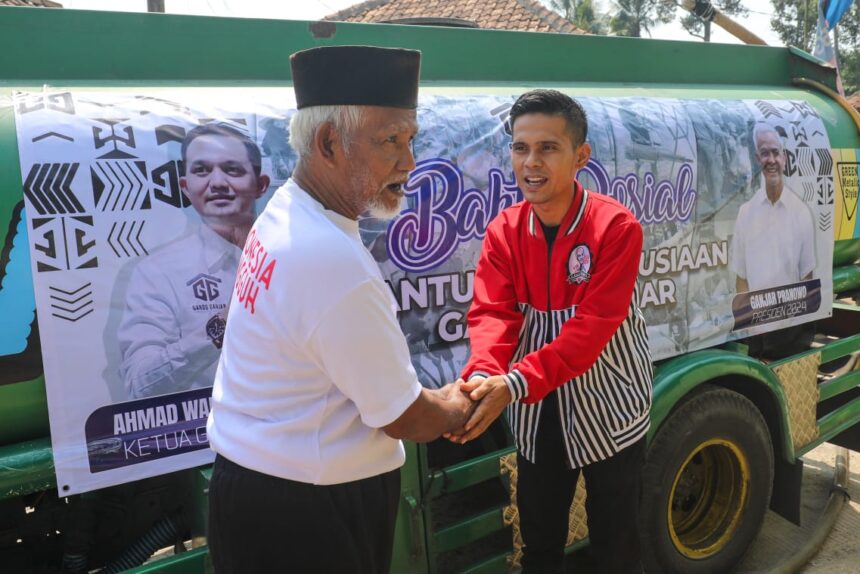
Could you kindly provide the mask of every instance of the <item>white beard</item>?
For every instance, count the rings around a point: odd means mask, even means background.
[[[368,205],[367,210],[371,217],[386,221],[390,221],[399,215],[403,208],[404,201],[402,199],[399,204],[393,207],[389,207],[375,201]]]
[[[405,198],[404,196],[396,206],[389,207],[376,199],[371,200],[364,208],[365,213],[374,218],[385,221],[389,221],[395,218],[402,210],[405,206]],[[353,189],[358,190],[363,190],[372,185],[370,181],[370,175],[366,168],[359,168],[353,172],[352,179]]]

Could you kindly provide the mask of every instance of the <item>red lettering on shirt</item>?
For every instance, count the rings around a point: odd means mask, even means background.
[[[257,280],[265,285],[266,289],[269,289],[276,261],[272,259],[266,267],[258,277]]]
[[[266,292],[270,288],[276,262],[274,258],[269,259],[269,255],[262,242],[257,236],[256,229],[252,229],[246,241],[237,273],[234,289],[239,301],[245,309],[249,310],[252,316],[255,312],[256,302],[261,289],[260,285],[264,285]]]
[[[245,309],[249,309],[252,315],[255,313],[255,303],[260,290],[258,283],[252,283],[249,281],[246,286],[241,296],[240,294],[239,300]]]

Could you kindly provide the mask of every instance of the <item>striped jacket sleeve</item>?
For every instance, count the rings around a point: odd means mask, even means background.
[[[511,372],[519,376],[527,386],[527,396],[521,400],[526,403],[537,402],[565,382],[581,375],[591,368],[628,314],[637,278],[643,235],[641,225],[633,218],[611,223],[601,243],[591,248],[596,251],[587,290],[576,309],[575,314],[562,327],[557,337],[550,343],[527,355],[520,361],[511,366]]]
[[[523,316],[518,308],[513,280],[510,247],[499,234],[501,226],[491,225],[484,240],[474,280],[473,301],[467,318],[471,348],[471,355],[462,372],[462,376],[466,381],[474,376],[500,375],[507,372],[518,342]]]

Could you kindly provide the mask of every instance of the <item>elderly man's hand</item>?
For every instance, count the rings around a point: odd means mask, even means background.
[[[467,382],[460,385],[460,390],[468,395],[473,401],[479,401],[475,410],[464,426],[462,430],[445,435],[450,441],[462,444],[480,436],[499,415],[512,400],[512,396],[502,375],[485,378],[476,377]]]
[[[443,433],[442,437],[449,438],[455,434],[460,434],[464,432],[464,425],[474,411],[477,403],[471,399],[467,393],[461,390],[461,386],[466,383],[461,379],[448,384],[440,388],[436,391],[444,400],[450,402],[450,408],[447,410],[451,413],[452,417],[448,432]]]

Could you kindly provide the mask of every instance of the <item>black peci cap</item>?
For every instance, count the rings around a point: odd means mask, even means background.
[[[308,49],[294,53],[290,57],[292,76],[298,109],[323,105],[366,105],[413,109],[417,107],[418,84],[421,52],[414,50],[365,46],[328,46]]]

